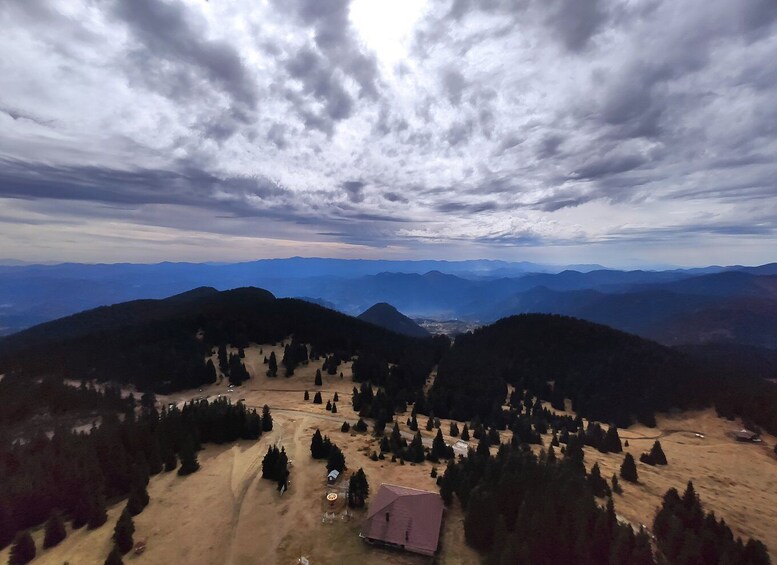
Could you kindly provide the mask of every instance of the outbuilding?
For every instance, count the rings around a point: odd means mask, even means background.
[[[327,479],[329,485],[334,484],[337,480],[340,474],[340,472],[336,470],[333,470],[328,474]]]

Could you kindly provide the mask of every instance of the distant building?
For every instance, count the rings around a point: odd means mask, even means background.
[[[383,484],[371,503],[367,518],[363,524],[360,536],[369,543],[377,543],[429,556],[434,555],[438,548],[443,512],[443,501],[437,493],[393,485]]]
[[[746,442],[755,442],[760,441],[758,434],[752,431],[746,429],[742,429],[734,434],[737,441]]]
[[[329,484],[334,484],[337,480],[340,474],[340,472],[336,470],[332,470],[327,476],[327,480]]]

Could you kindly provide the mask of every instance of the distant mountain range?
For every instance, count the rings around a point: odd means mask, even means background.
[[[485,324],[509,315],[534,312],[563,314],[590,320],[669,344],[729,343],[777,349],[777,263],[753,267],[737,266],[655,271],[642,270],[626,271],[606,269],[591,265],[570,269],[523,262],[479,261],[381,261],[290,258],[234,264],[192,264],[184,263],[92,265],[71,264],[49,265],[0,266],[0,335],[87,309],[142,298],[160,298],[205,285],[220,290],[248,286],[263,287],[279,297],[297,297],[356,316],[378,303],[388,303],[409,317]]]

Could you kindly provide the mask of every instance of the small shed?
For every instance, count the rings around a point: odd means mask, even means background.
[[[756,442],[760,441],[759,437],[757,433],[746,429],[742,429],[734,434],[737,441],[744,442]]]
[[[327,479],[328,484],[333,484],[337,481],[340,474],[340,472],[336,470],[333,470],[328,474]]]

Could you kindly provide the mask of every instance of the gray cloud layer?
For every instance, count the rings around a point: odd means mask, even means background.
[[[70,253],[61,225],[79,225],[93,235],[88,246],[95,259],[110,260],[109,224],[161,241],[185,232],[248,238],[240,252],[247,258],[268,253],[250,246],[251,237],[321,245],[322,254],[373,254],[525,257],[527,253],[556,253],[553,259],[587,260],[644,258],[678,263],[768,261],[777,241],[777,110],[772,98],[777,86],[777,4],[772,0],[643,1],[507,0],[396,3],[389,12],[354,1],[286,0],[254,5],[234,0],[107,0],[80,4],[57,0],[0,1],[2,87],[0,93],[0,255],[24,257],[19,241],[55,258]],[[36,226],[36,232],[22,235],[18,226]]]

